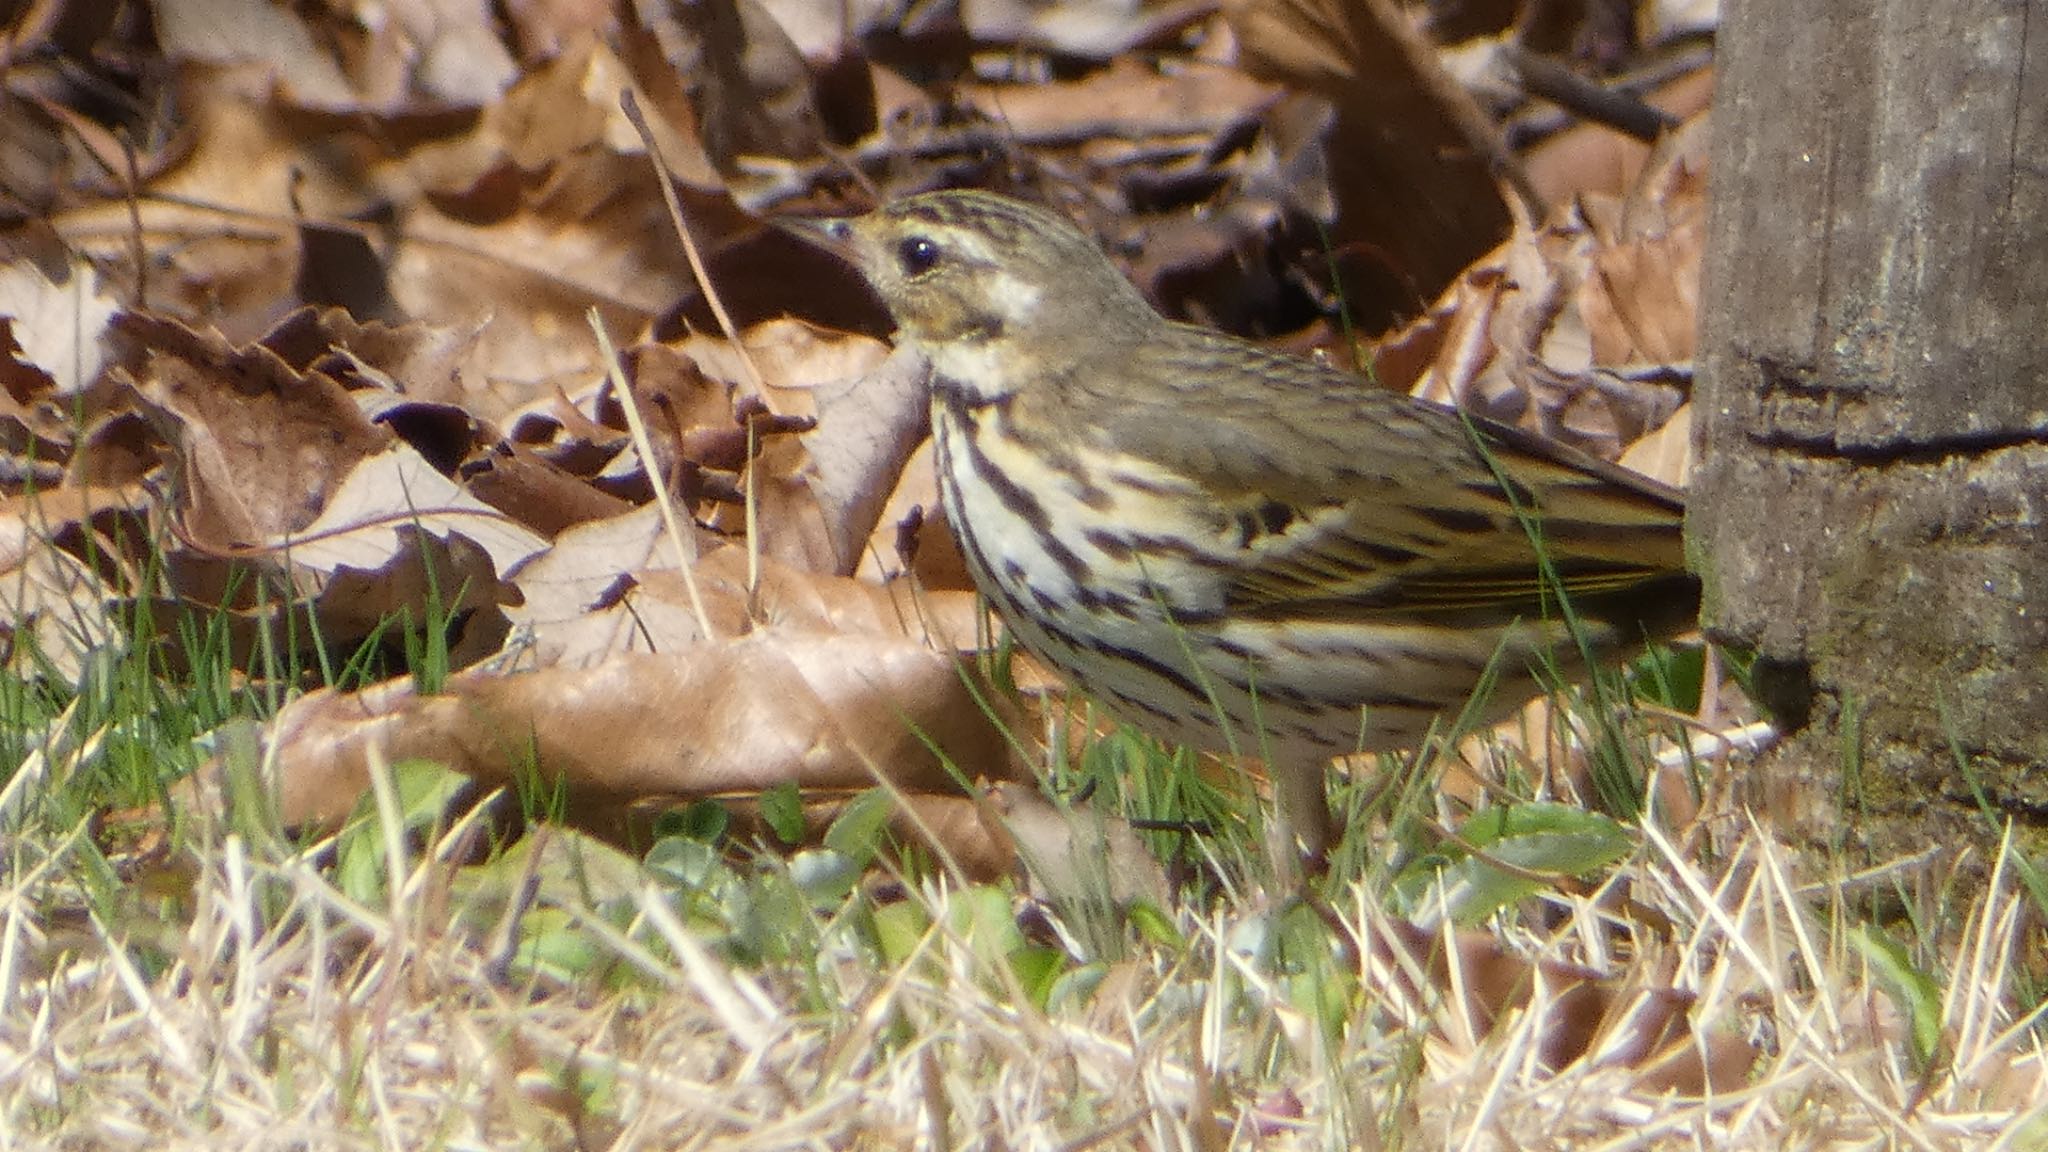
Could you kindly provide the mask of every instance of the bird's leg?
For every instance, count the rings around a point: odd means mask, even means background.
[[[1297,862],[1310,876],[1320,876],[1327,870],[1328,854],[1335,844],[1334,828],[1325,788],[1326,757],[1310,756],[1275,757],[1268,764],[1275,804],[1271,849],[1276,865],[1290,875],[1298,871]]]

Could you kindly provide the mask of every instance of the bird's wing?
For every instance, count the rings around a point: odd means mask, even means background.
[[[1615,466],[1523,432],[1401,396],[1329,369],[1198,329],[1175,326],[1175,339],[1148,346],[1146,370],[1193,382],[1199,365],[1225,357],[1273,386],[1238,393],[1189,385],[1179,401],[1122,413],[1111,433],[1122,447],[1189,477],[1216,497],[1232,566],[1227,606],[1239,612],[1534,611],[1555,592],[1539,560],[1539,546],[1566,597],[1595,598],[1683,570],[1682,499],[1676,491]]]

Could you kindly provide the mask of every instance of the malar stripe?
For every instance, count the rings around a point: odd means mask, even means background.
[[[947,414],[963,425],[970,424],[969,414],[988,407],[1009,402],[1009,395],[985,396],[952,377],[934,374],[929,383],[933,398],[946,409]]]

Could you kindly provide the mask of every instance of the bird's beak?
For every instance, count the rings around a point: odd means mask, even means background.
[[[857,268],[862,266],[860,247],[854,218],[839,217],[808,219],[787,218],[774,221],[777,227],[805,242],[833,253]]]

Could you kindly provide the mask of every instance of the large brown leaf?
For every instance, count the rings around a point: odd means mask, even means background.
[[[181,481],[183,529],[189,538],[211,548],[230,551],[301,530],[319,515],[333,491],[360,461],[391,443],[390,432],[370,424],[347,393],[325,374],[297,372],[275,352],[260,344],[234,346],[216,332],[201,333],[169,319],[131,312],[115,318],[115,329],[144,349],[144,365],[135,386],[174,444]]]
[[[435,759],[488,785],[563,785],[574,814],[604,824],[637,802],[760,792],[782,784],[825,790],[863,789],[882,777],[911,792],[951,791],[950,763],[967,776],[1012,776],[1010,745],[969,688],[955,657],[904,639],[765,635],[696,644],[674,653],[619,655],[592,666],[507,675],[482,670],[458,675],[438,695],[420,697],[402,680],[354,694],[319,691],[288,706],[269,735],[281,812],[287,823],[324,822],[344,817],[367,787],[369,757]]]

